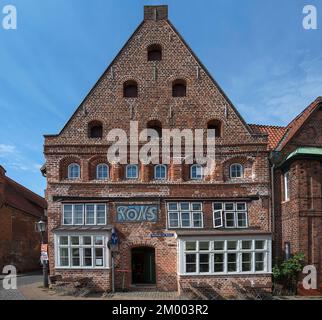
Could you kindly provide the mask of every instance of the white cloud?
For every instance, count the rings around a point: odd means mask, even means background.
[[[6,157],[8,155],[12,154],[16,152],[16,150],[15,146],[12,145],[0,144],[0,157]]]

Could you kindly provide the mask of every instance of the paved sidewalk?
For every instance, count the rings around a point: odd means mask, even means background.
[[[177,292],[123,292],[112,294],[94,294],[87,297],[74,297],[74,296],[58,294],[52,290],[42,288],[42,284],[41,282],[35,283],[24,286],[19,289],[22,295],[28,300],[179,300]]]

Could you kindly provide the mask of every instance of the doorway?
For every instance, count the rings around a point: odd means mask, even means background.
[[[155,261],[155,249],[148,247],[138,247],[132,249],[131,254],[132,260],[131,258],[132,264],[132,284],[156,284]]]

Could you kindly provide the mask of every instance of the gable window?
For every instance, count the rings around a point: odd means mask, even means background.
[[[284,201],[289,201],[290,199],[290,173],[289,171],[285,173],[284,174]]]
[[[247,207],[246,203],[242,202],[233,203],[233,202],[229,203],[213,202],[213,224],[214,228],[223,228],[221,227],[230,228],[248,228],[248,220]]]
[[[270,240],[257,238],[248,238],[238,239],[231,237],[230,239],[212,238],[207,238],[204,240],[180,240],[180,261],[179,269],[182,274],[228,274],[239,273],[250,274],[270,272],[270,261],[269,257],[270,251]]]
[[[55,241],[56,243],[56,249],[57,255],[56,266],[64,268],[108,268],[108,258],[106,246],[107,238],[109,237],[102,235],[91,235],[67,234],[57,236]]]
[[[161,61],[162,59],[162,49],[160,45],[154,44],[149,46],[147,52],[148,50],[148,61]]]
[[[184,97],[186,96],[187,88],[186,81],[181,79],[177,79],[179,80],[175,80],[172,85],[172,96],[175,97]]]
[[[79,179],[80,177],[80,166],[78,165],[79,164],[73,163],[68,166],[68,179],[74,179],[72,180]]]
[[[89,123],[88,128],[88,137],[91,138],[102,138],[103,134],[103,127],[101,122],[97,121],[93,121]]]
[[[203,176],[203,167],[200,165],[199,165],[196,164],[191,166],[190,175],[192,180],[202,180]]]
[[[242,165],[237,163],[236,164],[232,164],[230,167],[230,178],[242,178],[244,174],[244,170]]]
[[[138,166],[136,165],[127,165],[126,168],[126,178],[129,179],[138,179]]]
[[[203,220],[202,203],[178,202],[180,203],[174,202],[170,202],[168,205],[168,224],[169,228],[203,228]]]
[[[158,136],[158,138],[162,138],[162,125],[160,121],[156,120],[152,120],[147,123],[147,129],[155,130],[157,132]],[[149,131],[148,134],[149,136]]]
[[[166,180],[167,176],[167,166],[165,165],[156,165],[154,168],[154,176],[155,180]]]
[[[123,85],[123,94],[125,98],[137,98],[138,96],[138,87],[137,82],[133,81],[126,81]]]
[[[65,225],[106,225],[106,204],[64,204],[63,207],[62,224]]]
[[[97,180],[107,180],[109,177],[109,168],[107,164],[98,164],[96,168],[96,176]]]
[[[221,121],[217,120],[210,120],[207,124],[207,129],[210,130],[215,130],[215,137],[221,137],[222,133],[221,134],[222,128]]]

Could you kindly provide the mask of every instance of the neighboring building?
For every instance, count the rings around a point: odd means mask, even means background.
[[[148,286],[163,291],[187,290],[191,286],[215,289],[221,295],[229,296],[252,283],[268,290],[271,284],[271,241],[270,178],[267,135],[255,132],[247,125],[238,112],[168,19],[167,6],[146,6],[144,10],[144,19],[137,29],[59,134],[45,136],[44,152],[46,159],[50,267],[51,273],[65,277],[91,277],[97,289],[111,290],[111,253],[107,244],[114,226],[119,236],[119,249],[115,256],[116,264],[116,288],[124,287],[133,290]],[[109,146],[106,137],[108,131],[114,128],[124,129],[128,134],[131,119],[139,122],[139,130],[148,127],[160,132],[162,128],[194,129],[211,128],[217,130],[216,153],[216,169],[203,179],[198,166],[172,163],[167,166],[139,165],[129,166],[107,162],[106,152]]]
[[[18,272],[32,271],[40,268],[40,235],[35,229],[35,223],[42,219],[45,219],[45,215],[46,203],[45,199],[39,196],[6,176],[6,170],[0,165],[0,273],[5,265],[14,265]]]
[[[322,166],[322,131],[322,97],[319,97],[299,115],[285,127],[256,126],[252,125],[253,130],[262,133],[267,133],[269,137],[271,153],[271,161],[274,173],[274,204],[273,209],[275,221],[274,261],[280,261],[295,253],[304,253],[306,257],[306,264],[316,266],[318,273],[318,282],[320,289],[322,282]]]

